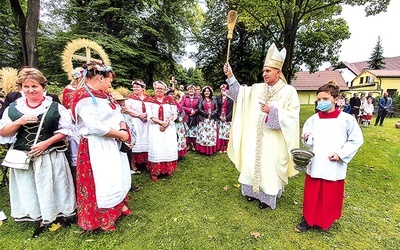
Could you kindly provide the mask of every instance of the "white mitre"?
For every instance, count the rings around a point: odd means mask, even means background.
[[[276,69],[281,70],[286,56],[286,50],[284,47],[280,52],[279,50],[273,42],[272,44],[269,48],[265,59],[264,66],[265,67],[271,67]],[[287,81],[281,72],[280,78],[285,82]]]

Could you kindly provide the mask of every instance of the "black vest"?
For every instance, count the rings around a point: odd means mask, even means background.
[[[34,141],[43,114],[38,115],[38,122],[33,124],[27,124],[23,125],[18,129],[17,134],[17,139],[14,145],[14,149],[26,151],[30,151]],[[52,102],[46,115],[39,135],[38,142],[47,140],[54,135],[54,131],[58,130],[58,125],[60,117],[58,110],[58,103]],[[14,121],[20,118],[23,114],[15,108],[16,103],[14,102],[10,104],[8,114],[11,120]],[[62,149],[66,148],[64,141],[58,141],[45,150],[56,148]]]

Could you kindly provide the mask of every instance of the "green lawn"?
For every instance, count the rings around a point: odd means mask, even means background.
[[[16,224],[10,216],[8,187],[0,187],[0,210],[4,211],[9,218],[0,228],[0,249],[231,249],[400,249],[400,160],[399,131],[394,126],[395,118],[385,119],[385,126],[363,128],[365,142],[349,166],[345,189],[346,194],[342,218],[326,232],[315,230],[302,234],[294,232],[294,227],[300,220],[301,216],[304,172],[290,179],[283,196],[279,199],[276,210],[267,209],[259,210],[257,202],[249,203],[241,195],[237,181],[238,173],[226,155],[219,153],[211,157],[204,156],[191,152],[179,163],[178,171],[171,177],[167,177],[156,183],[151,180],[146,171],[134,179],[142,187],[139,192],[131,193],[130,206],[133,210],[133,216],[118,219],[116,232],[110,233],[83,232],[76,224],[69,228],[63,227],[54,232],[47,231],[35,239],[29,239],[36,225],[28,223]],[[301,125],[312,112],[314,106],[302,106]],[[257,232],[261,237],[253,237]]]

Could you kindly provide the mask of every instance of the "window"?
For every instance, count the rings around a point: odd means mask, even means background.
[[[392,97],[396,95],[397,91],[397,89],[387,89],[387,91],[390,97]]]
[[[364,78],[365,77],[360,77],[360,84],[363,84],[364,80],[363,82]]]
[[[373,83],[373,77],[371,76],[366,76],[366,83]]]

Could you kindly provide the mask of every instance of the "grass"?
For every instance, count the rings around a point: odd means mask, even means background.
[[[145,172],[135,178],[134,182],[139,183],[141,190],[131,194],[130,206],[133,210],[133,216],[123,217],[117,221],[117,230],[112,233],[104,233],[84,232],[74,225],[70,228],[62,227],[54,232],[46,232],[36,239],[30,239],[35,225],[31,223],[15,223],[11,217],[0,226],[0,249],[183,249],[400,249],[400,172],[399,131],[394,126],[396,118],[385,119],[385,126],[363,128],[365,142],[349,166],[345,189],[346,194],[342,218],[326,232],[315,230],[302,234],[294,233],[294,228],[301,218],[304,172],[290,179],[283,196],[279,199],[276,210],[259,210],[257,202],[249,203],[241,195],[237,181],[238,173],[225,154],[217,154],[211,157],[204,156],[191,152],[179,163],[178,171],[171,177],[162,178],[156,183],[150,180],[149,175]],[[10,211],[8,187],[0,187],[0,208],[9,218]],[[313,112],[313,105],[302,106],[301,115],[301,125]],[[260,237],[252,237],[258,233]]]

